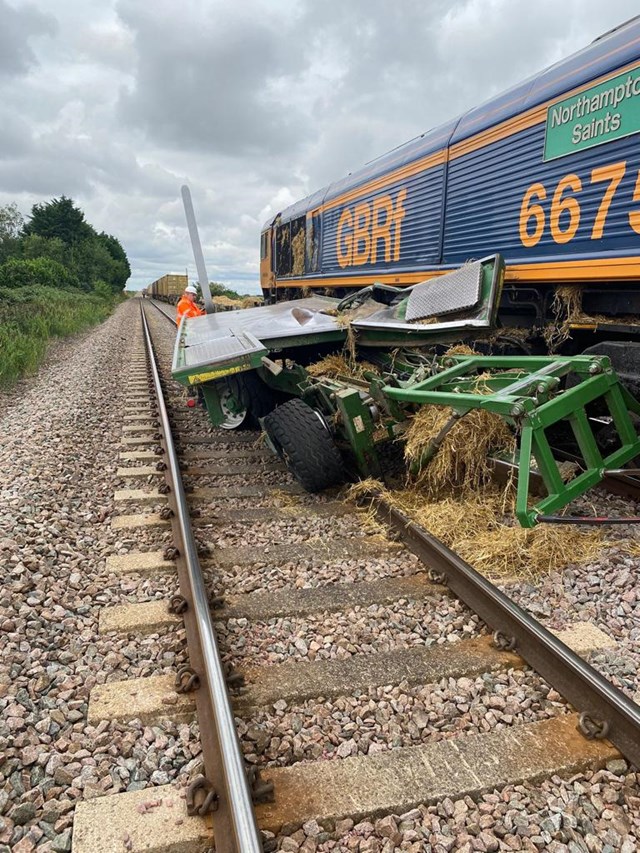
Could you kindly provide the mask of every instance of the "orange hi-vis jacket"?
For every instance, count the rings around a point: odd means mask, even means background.
[[[189,318],[204,315],[205,312],[192,302],[183,296],[179,301],[177,305],[177,321],[179,325],[184,315]]]

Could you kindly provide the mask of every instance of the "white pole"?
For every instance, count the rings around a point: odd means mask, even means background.
[[[209,280],[206,268],[198,231],[193,205],[189,188],[187,185],[183,185],[181,189],[186,218],[197,270],[199,282],[204,299],[206,313],[213,313],[215,308],[212,302],[209,284]]]

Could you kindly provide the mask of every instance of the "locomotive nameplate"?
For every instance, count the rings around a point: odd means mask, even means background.
[[[548,107],[545,132],[544,161],[566,156],[616,139],[640,132],[640,66]]]

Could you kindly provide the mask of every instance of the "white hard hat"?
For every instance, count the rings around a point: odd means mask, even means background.
[[[185,288],[185,292],[197,295],[197,288],[193,285],[189,285]]]

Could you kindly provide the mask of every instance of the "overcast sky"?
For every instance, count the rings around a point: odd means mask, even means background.
[[[0,205],[14,200],[26,215],[34,202],[66,194],[82,207],[91,223],[121,239],[134,269],[130,287],[140,288],[166,272],[188,269],[195,276],[179,193],[182,182],[191,185],[210,277],[245,290],[257,290],[259,229],[264,221],[285,206],[391,148],[460,113],[588,44],[594,37],[637,14],[637,0],[421,0],[51,0],[0,0]]]

